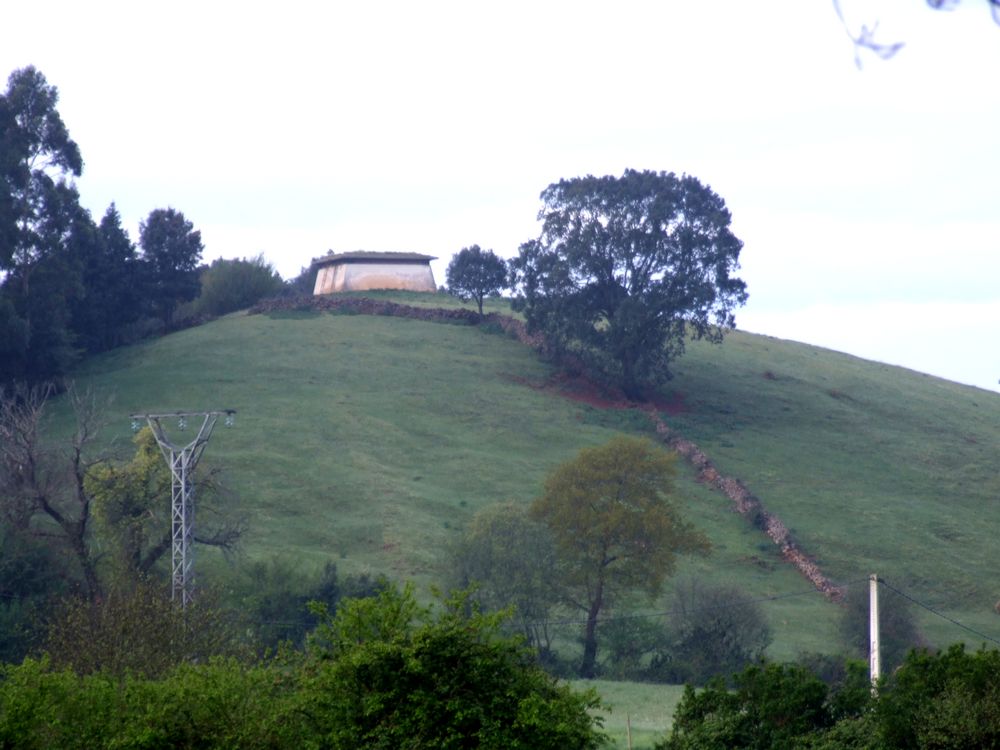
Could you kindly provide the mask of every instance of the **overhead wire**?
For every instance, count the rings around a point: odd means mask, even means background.
[[[877,582],[916,605],[964,630],[993,643],[1000,646],[1000,640],[999,640],[968,626],[942,613],[893,586],[879,576]]]

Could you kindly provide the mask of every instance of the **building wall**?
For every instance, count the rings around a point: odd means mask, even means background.
[[[340,263],[323,266],[319,269],[313,294],[324,294],[343,291],[357,291],[381,289],[401,289],[413,291],[435,292],[436,286],[429,263]]]

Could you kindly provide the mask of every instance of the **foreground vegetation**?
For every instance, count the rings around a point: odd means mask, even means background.
[[[881,684],[874,696],[864,663],[850,663],[834,685],[826,685],[808,670],[798,664],[764,664],[750,666],[735,677],[735,690],[730,690],[720,681],[697,693],[688,687],[676,711],[671,735],[656,747],[660,750],[679,750],[775,748],[808,748],[832,750],[929,750],[933,748],[989,748],[1000,746],[1000,650],[969,652],[959,644],[939,653],[912,651],[900,668]]]
[[[590,712],[599,704],[594,692],[575,692],[546,675],[516,642],[498,633],[499,616],[466,615],[461,597],[445,601],[435,612],[419,607],[409,591],[388,587],[372,598],[346,601],[335,616],[323,615],[303,654],[288,652],[261,664],[217,657],[198,664],[180,662],[157,678],[105,667],[81,673],[53,668],[46,659],[29,661],[0,670],[0,748],[274,748],[524,748],[596,748],[603,743],[598,720]]]

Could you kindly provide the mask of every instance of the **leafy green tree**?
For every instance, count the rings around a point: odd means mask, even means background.
[[[501,615],[468,614],[465,597],[454,597],[435,613],[417,605],[409,588],[401,592],[388,587],[375,598],[345,601],[334,616],[320,625],[313,637],[302,684],[300,710],[312,718],[320,746],[330,748],[493,748],[497,749],[600,748],[604,738],[588,710],[599,705],[594,692],[575,693],[543,672],[517,640],[500,634]]]
[[[0,385],[13,382],[24,377],[24,366],[28,344],[28,328],[27,323],[18,313],[13,301],[5,292],[4,285],[0,282]]]
[[[497,295],[507,286],[507,267],[505,262],[491,250],[482,250],[477,244],[463,249],[452,258],[446,273],[448,292],[464,301],[473,300],[477,303],[479,315],[483,317],[483,302],[486,297]]]
[[[61,376],[79,357],[72,316],[75,305],[83,293],[80,262],[80,255],[88,252],[94,240],[94,226],[89,214],[79,204],[76,188],[61,181],[47,184],[38,198],[37,218],[26,233],[31,239],[31,250],[20,255],[22,262],[11,269],[0,287],[0,298],[6,298],[19,320],[14,327],[24,333],[23,358],[12,367],[15,379],[37,382]]]
[[[583,449],[576,458],[558,467],[546,480],[543,494],[532,504],[531,515],[549,528],[555,541],[557,562],[553,575],[565,603],[585,613],[584,648],[580,676],[594,677],[598,645],[597,630],[599,614],[617,598],[642,589],[651,596],[658,594],[666,577],[673,571],[678,554],[706,552],[709,546],[706,537],[683,520],[671,500],[674,457],[648,440],[621,436],[603,446]]]
[[[193,224],[184,217],[183,213],[172,208],[154,209],[140,225],[140,243],[145,274],[147,296],[154,312],[166,326],[170,324],[175,309],[180,303],[194,300],[200,289],[198,267],[203,248],[200,231],[195,230]]]
[[[0,324],[1,378],[9,382],[16,379],[37,381],[62,375],[78,355],[72,318],[74,306],[82,295],[80,253],[86,253],[93,241],[94,222],[81,206],[72,179],[82,173],[83,163],[78,146],[71,138],[57,110],[58,92],[34,66],[12,72],[6,92],[0,98],[0,273]]]
[[[752,598],[736,587],[705,584],[695,579],[689,579],[676,587],[670,608],[673,613],[667,625],[668,646],[651,665],[650,673],[667,682],[703,684],[710,678],[717,676],[727,679],[747,665],[761,660],[772,639],[770,627],[760,607]]]
[[[132,459],[124,463],[106,460],[95,463],[83,475],[83,490],[90,503],[95,543],[102,546],[113,568],[112,578],[118,581],[131,581],[145,578],[170,548],[172,536],[169,514],[172,481],[170,472],[150,428],[144,427],[133,439],[137,451]],[[209,473],[198,480],[199,529],[193,540],[197,543],[216,547],[228,551],[237,547],[243,528],[243,521],[232,512],[222,513],[216,500],[220,489],[214,477]]]
[[[201,292],[195,304],[196,312],[214,316],[248,308],[265,297],[278,295],[284,289],[284,283],[272,264],[265,260],[262,254],[252,258],[227,260],[220,258],[215,260],[201,275]]]
[[[622,177],[583,177],[553,183],[541,195],[543,207],[538,215],[543,224],[539,239],[524,243],[511,265],[516,290],[515,309],[524,311],[530,329],[544,332],[549,345],[558,353],[572,353],[620,387],[629,398],[641,399],[646,386],[654,386],[670,377],[669,363],[683,352],[686,335],[719,343],[725,330],[735,326],[733,309],[747,300],[744,282],[734,276],[742,244],[730,231],[730,214],[722,198],[691,176],[662,172],[626,170]]]
[[[475,587],[470,597],[483,611],[494,612],[513,607],[512,622],[531,645],[535,646],[544,660],[549,654],[552,643],[546,622],[555,600],[555,589],[549,574],[555,564],[555,551],[552,537],[548,528],[530,518],[523,504],[509,502],[486,507],[476,513],[462,539],[452,551],[452,564],[457,588]]]
[[[286,281],[283,294],[291,296],[312,295],[314,290],[318,271],[313,265],[306,267],[301,267],[298,275]]]
[[[79,205],[77,192],[69,180],[81,174],[84,162],[57,110],[58,92],[36,68],[30,66],[11,73],[6,91],[0,99],[0,272],[7,272],[0,285],[0,334],[0,347],[20,358],[7,360],[1,368],[8,379],[38,380],[62,374],[75,357],[72,338],[68,329],[70,301],[79,293],[79,274],[70,261],[67,241],[85,215]]]

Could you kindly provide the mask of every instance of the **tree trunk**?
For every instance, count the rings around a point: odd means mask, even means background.
[[[603,604],[603,580],[598,585],[587,615],[584,637],[584,649],[583,658],[580,669],[580,677],[591,680],[595,675],[597,648],[597,640],[596,635],[597,619]]]
[[[624,394],[630,401],[640,402],[644,400],[643,396],[642,389],[637,380],[635,373],[634,359],[630,352],[626,352],[620,359],[622,367],[622,379],[621,386]]]

